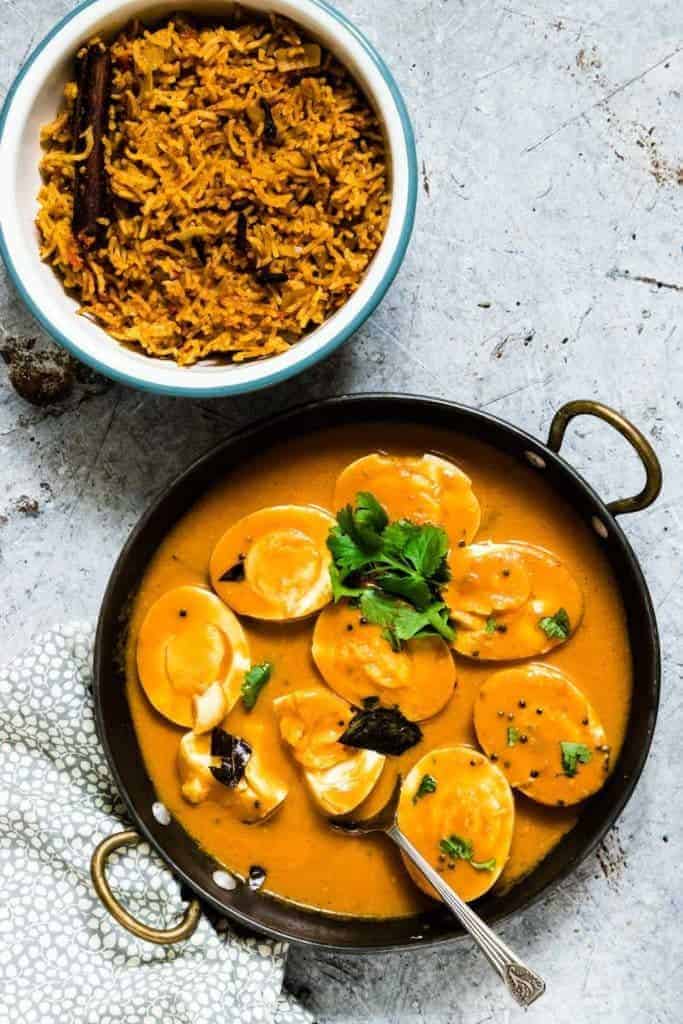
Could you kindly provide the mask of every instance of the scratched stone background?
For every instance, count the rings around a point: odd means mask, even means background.
[[[665,488],[656,506],[623,522],[644,566],[658,611],[664,654],[663,704],[652,757],[629,807],[596,855],[539,906],[502,928],[505,939],[548,978],[548,994],[525,1018],[530,1022],[568,1024],[594,1016],[605,1024],[674,1024],[683,1020],[680,739],[683,732],[680,625],[683,616],[681,551],[683,335],[680,319],[683,288],[683,9],[677,0],[510,0],[510,6],[491,0],[339,0],[341,6],[382,50],[400,82],[415,122],[421,169],[418,217],[412,245],[397,281],[373,318],[339,353],[295,381],[252,397],[201,402],[154,398],[81,374],[67,400],[40,410],[21,400],[4,378],[0,390],[0,537],[2,657],[19,650],[36,629],[65,618],[95,616],[109,570],[130,528],[156,492],[195,456],[252,417],[284,408],[295,401],[351,390],[422,392],[468,402],[543,435],[557,406],[576,397],[597,397],[626,412],[649,435],[664,464]],[[295,950],[291,955],[288,982],[322,1022],[428,1022],[432,1024],[504,1024],[522,1019],[474,948],[463,943],[443,953],[362,959]],[[612,498],[639,489],[642,473],[625,443],[604,426],[583,420],[572,428],[566,451],[602,495]],[[2,0],[0,88],[5,93],[22,59],[70,5],[66,0]],[[0,281],[0,336],[4,345],[47,344],[4,276]]]

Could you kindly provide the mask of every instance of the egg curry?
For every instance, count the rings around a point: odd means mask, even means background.
[[[383,835],[350,836],[331,828],[330,816],[371,816],[386,802],[400,773],[399,826],[425,857],[467,901],[513,885],[536,866],[576,823],[583,803],[604,784],[624,740],[631,695],[631,659],[623,606],[598,539],[529,466],[474,440],[419,426],[375,425],[334,428],[254,454],[202,497],[168,533],[145,573],[131,613],[126,657],[127,693],[138,741],[160,802],[217,863],[242,879],[256,872],[271,895],[330,913],[370,917],[406,916],[420,912],[437,896]]]

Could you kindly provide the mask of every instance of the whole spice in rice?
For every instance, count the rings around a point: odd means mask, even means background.
[[[109,43],[93,39],[77,55],[76,80],[66,84],[64,109],[40,132],[44,150],[37,222],[41,255],[60,275],[66,289],[80,300],[81,311],[121,343],[186,366],[207,358],[240,361],[280,354],[339,309],[357,289],[383,237],[390,203],[384,139],[374,112],[344,67],[291,23],[277,17],[242,16],[229,23],[197,22],[175,14],[153,28],[132,24]]]

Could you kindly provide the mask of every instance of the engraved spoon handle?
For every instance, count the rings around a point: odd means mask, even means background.
[[[522,962],[512,951],[454,891],[394,823],[387,831],[387,835],[393,840],[437,891],[452,912],[472,937],[503,981],[516,1002],[526,1008],[544,993],[546,987],[543,979]]]

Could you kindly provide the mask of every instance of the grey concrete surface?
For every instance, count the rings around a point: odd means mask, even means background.
[[[399,278],[370,322],[335,356],[289,384],[250,397],[209,402],[161,399],[91,380],[78,384],[69,400],[45,411],[27,405],[3,382],[0,392],[0,542],[2,657],[19,650],[35,629],[72,616],[95,616],[110,567],[129,529],[155,493],[193,457],[249,419],[300,400],[354,389],[417,392],[467,401],[543,436],[555,409],[569,398],[597,397],[626,412],[650,437],[664,464],[665,490],[654,507],[623,522],[644,566],[659,616],[664,654],[663,704],[652,757],[629,807],[596,855],[545,901],[502,929],[505,939],[548,978],[548,994],[525,1019],[560,1024],[596,1018],[605,1024],[675,1024],[683,1019],[681,736],[683,732],[680,625],[683,615],[681,552],[683,341],[680,317],[683,287],[683,9],[675,0],[502,0],[339,0],[342,7],[382,50],[403,88],[417,130],[422,184],[415,235]],[[320,1022],[428,1022],[432,1024],[507,1024],[521,1019],[475,950],[467,942],[442,953],[361,959],[294,950],[287,977]],[[625,443],[604,426],[583,420],[572,429],[566,451],[603,496],[618,497],[640,487],[641,471]],[[26,53],[70,4],[65,0],[2,0],[0,90],[5,91]],[[42,337],[4,275],[0,280],[0,338]]]

